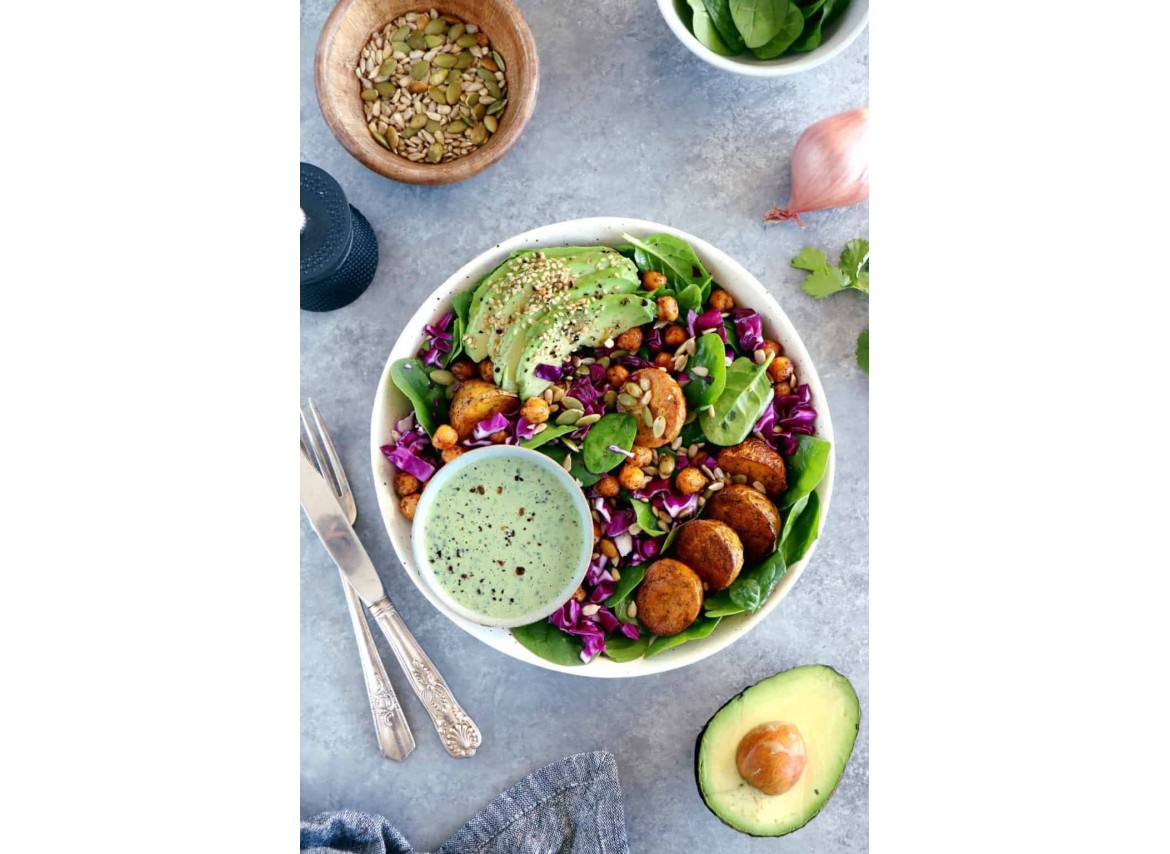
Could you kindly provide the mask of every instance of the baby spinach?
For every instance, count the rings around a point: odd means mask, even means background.
[[[696,342],[695,354],[687,361],[686,374],[690,380],[683,388],[687,401],[693,407],[705,407],[718,399],[725,388],[727,369],[724,344],[719,335],[712,331],[701,335]],[[701,376],[695,372],[695,368],[702,368],[705,375]]]
[[[634,509],[639,527],[647,534],[653,537],[664,535],[668,532],[658,529],[658,520],[649,503],[638,499],[631,498],[629,500]]]
[[[737,356],[744,355],[743,349],[740,343],[738,334],[735,328],[733,319],[730,316],[724,319],[724,327],[727,338],[727,344]]]
[[[798,445],[796,452],[786,460],[787,487],[776,505],[781,509],[795,505],[798,500],[812,492],[820,482],[827,470],[831,447],[829,442],[815,437],[802,435],[797,438]]]
[[[684,523],[677,525],[671,529],[663,543],[662,543],[660,551],[664,553],[672,546],[680,531],[688,523]]]
[[[684,426],[680,432],[682,440],[682,447],[688,447],[693,444],[707,442],[701,425],[697,416],[694,420]]]
[[[684,317],[688,310],[692,310],[696,312],[701,312],[704,297],[702,289],[697,285],[688,285],[677,292],[676,299],[680,312]]]
[[[554,447],[545,445],[534,449],[552,459],[562,466],[566,455],[570,457],[571,467],[569,471],[571,477],[575,479],[584,487],[590,487],[597,483],[601,476],[588,471],[583,462],[580,454],[572,454],[562,446]]]
[[[575,637],[564,633],[551,624],[546,619],[530,624],[511,629],[512,634],[520,644],[543,659],[566,666],[577,666],[584,663],[581,659],[582,643]]]
[[[690,285],[696,285],[702,290],[709,286],[711,278],[687,241],[668,234],[653,234],[642,240],[636,239],[624,233],[623,238],[635,246],[635,262],[640,272],[655,271],[665,274],[669,286],[677,293]]]
[[[729,6],[732,18],[738,31],[742,35],[744,44],[749,48],[758,48],[768,43],[779,31],[787,16],[790,0],[729,0]]]
[[[642,657],[650,643],[650,636],[643,631],[639,639],[635,640],[623,635],[607,637],[606,642],[606,648],[603,654],[607,657],[617,662],[622,663],[638,659]]]
[[[780,56],[800,37],[805,25],[805,18],[800,9],[793,3],[789,3],[786,12],[779,29],[771,39],[763,45],[752,49],[753,54],[759,59],[772,59]]]
[[[727,45],[713,22],[711,17],[706,8],[704,0],[687,0],[692,11],[691,28],[697,40],[706,47],[719,55],[732,56],[743,50],[733,50]]]
[[[745,48],[743,39],[733,20],[728,0],[701,0],[716,31],[729,50],[736,54],[741,53]]]
[[[620,569],[621,577],[615,584],[615,591],[602,603],[616,613],[620,618],[624,616],[624,609],[618,610],[618,605],[628,598],[633,591],[643,580],[648,564],[642,564]]]
[[[535,449],[561,436],[574,432],[578,428],[574,425],[560,425],[550,424],[546,429],[534,435],[531,439],[523,440],[519,442],[520,446],[531,449]]]
[[[589,431],[584,441],[582,449],[585,467],[594,474],[604,474],[629,459],[623,454],[610,450],[611,445],[629,451],[634,443],[637,430],[637,420],[629,413],[610,413],[603,416]]]
[[[713,443],[724,446],[734,445],[744,440],[773,398],[772,386],[767,375],[767,368],[773,357],[758,365],[746,357],[739,357],[726,370],[725,388],[713,405],[713,413],[707,409],[702,410],[698,420],[706,437]]]
[[[394,384],[411,402],[418,422],[431,437],[439,425],[447,420],[447,414],[449,406],[445,393],[445,387],[431,381],[427,367],[419,360],[412,357],[395,361],[391,367],[391,378]]]
[[[778,548],[783,553],[786,564],[790,566],[801,559],[818,536],[820,515],[819,497],[816,492],[811,492],[794,505],[785,524]]]
[[[678,634],[664,637],[656,637],[645,652],[645,657],[648,658],[692,640],[708,637],[720,621],[720,617],[701,617]]]

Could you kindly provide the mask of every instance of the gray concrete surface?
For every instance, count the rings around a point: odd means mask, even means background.
[[[405,764],[388,762],[377,751],[339,577],[302,519],[301,625],[301,811],[304,816],[344,807],[385,814],[422,850],[433,850],[494,796],[533,769],[574,752],[608,748],[617,758],[633,852],[731,851],[856,852],[868,850],[868,382],[853,360],[856,335],[868,323],[865,299],[852,292],[817,302],[800,292],[801,277],[787,262],[804,245],[822,246],[834,258],[848,238],[868,235],[868,205],[809,215],[804,232],[793,225],[762,226],[762,211],[788,198],[790,152],[803,127],[821,118],[868,102],[868,35],[827,65],[790,79],[754,80],[723,73],[699,61],[676,42],[651,0],[599,0],[573,4],[517,0],[538,42],[543,74],[537,111],[525,135],[506,159],[473,180],[444,188],[399,185],[368,171],[345,153],[323,123],[312,86],[312,57],[320,28],[332,5],[327,0],[302,2],[302,158],[332,173],[377,232],[382,260],[374,284],[357,302],[330,314],[302,314],[302,392],[315,398],[330,423],[357,495],[360,533],[402,613],[484,731],[484,746],[472,761],[449,760],[384,645],[380,645],[419,745]],[[375,387],[389,350],[419,302],[462,263],[506,237],[539,225],[591,215],[627,215],[667,223],[710,240],[754,272],[786,310],[809,347],[828,392],[837,438],[837,479],[830,515],[814,560],[787,599],[748,636],[712,659],[669,673],[636,680],[587,680],[530,667],[482,645],[435,611],[402,573],[378,517],[367,455],[369,418]],[[817,820],[783,840],[755,840],[728,829],[703,807],[694,782],[693,751],[696,734],[716,708],[741,688],[780,669],[819,661],[846,673],[860,694],[863,716],[859,739],[839,789]]]

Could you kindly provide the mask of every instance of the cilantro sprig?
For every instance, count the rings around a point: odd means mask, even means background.
[[[869,296],[869,242],[860,238],[849,241],[840,255],[838,265],[830,264],[825,253],[814,247],[805,247],[791,262],[793,266],[808,273],[802,286],[806,293],[817,300],[845,290],[853,289]],[[859,334],[856,349],[856,356],[859,367],[869,374],[869,332],[868,327]]]

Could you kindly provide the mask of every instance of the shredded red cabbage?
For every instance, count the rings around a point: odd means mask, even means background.
[[[496,432],[507,430],[510,425],[508,419],[503,413],[497,412],[490,417],[482,420],[477,423],[473,430],[473,438],[477,440],[486,439]]]
[[[622,534],[627,534],[630,527],[634,522],[636,517],[633,509],[623,509],[612,513],[610,520],[605,524],[604,532],[607,537],[615,537]]]
[[[757,312],[751,309],[743,308],[737,308],[732,311],[733,323],[740,346],[743,351],[750,354],[763,345],[763,339],[761,319]]]
[[[726,331],[721,313],[716,308],[711,308],[701,314],[697,314],[692,310],[687,311],[687,327],[690,337],[696,337],[707,332],[716,332],[725,344],[727,344],[727,336]]]
[[[662,351],[663,347],[663,343],[661,333],[661,329],[656,327],[652,327],[649,331],[644,333],[643,340],[644,344],[652,354],[656,354]]]
[[[687,496],[683,496],[672,493],[668,493],[663,500],[663,507],[672,518],[677,518],[681,515],[693,513],[697,509],[698,503],[698,493],[693,493]]]
[[[519,415],[515,430],[515,439],[518,441],[525,441],[531,439],[536,435],[535,431],[537,425],[530,423],[523,415]]]
[[[453,321],[454,315],[451,311],[442,316],[436,324],[428,324],[423,328],[427,336],[418,354],[425,365],[440,366],[444,355],[451,352],[453,348],[453,335],[448,331]]]
[[[535,376],[540,379],[551,382],[558,382],[562,377],[564,368],[557,366],[541,363],[537,365],[534,372]]]
[[[791,395],[777,396],[752,429],[761,435],[767,443],[784,456],[790,456],[796,452],[798,445],[796,438],[798,434],[813,435],[817,414],[811,403],[812,399],[810,386],[803,384],[794,389]]]
[[[398,438],[396,442],[381,446],[380,450],[398,470],[413,475],[421,482],[425,482],[432,477],[436,469],[436,463],[426,458],[433,455],[426,432],[419,425],[414,424]],[[396,426],[401,426],[407,423],[405,419]]]

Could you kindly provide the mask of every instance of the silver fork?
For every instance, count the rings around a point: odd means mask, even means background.
[[[380,749],[385,758],[403,761],[415,748],[415,742],[377,649],[359,597],[339,569],[351,620],[357,642],[363,675]],[[335,448],[321,415],[310,397],[308,404],[312,424],[302,408],[300,413],[303,431],[301,450],[332,488],[350,524],[354,524],[357,514],[355,501]],[[306,437],[312,452],[306,446]]]

